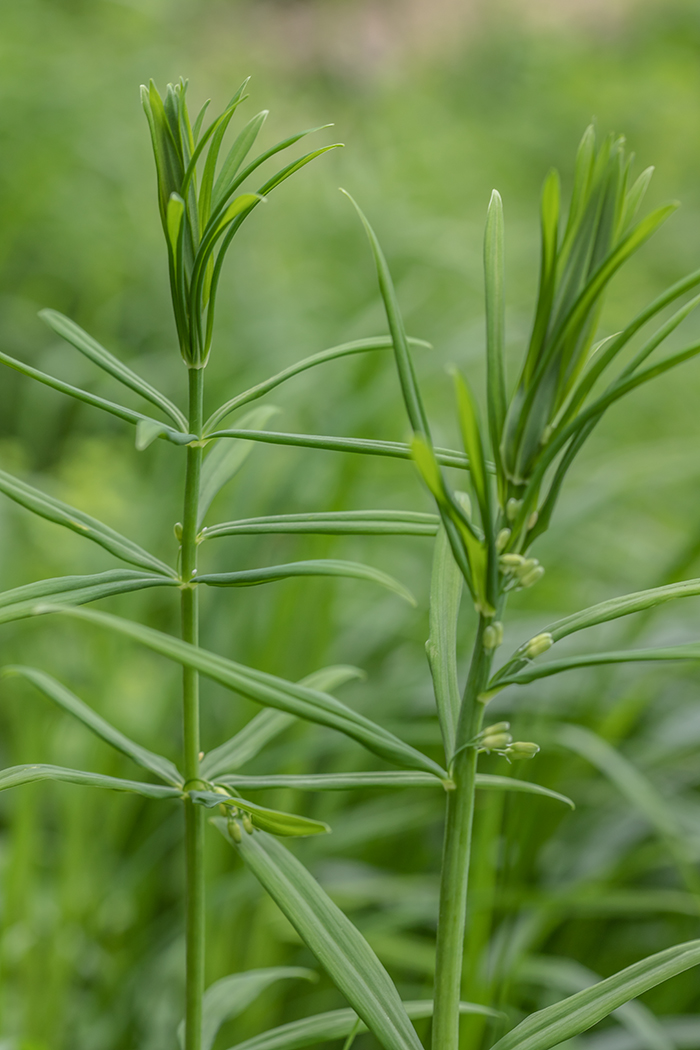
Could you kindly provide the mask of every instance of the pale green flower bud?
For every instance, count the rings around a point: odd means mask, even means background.
[[[483,638],[483,645],[485,649],[492,650],[496,648],[502,644],[504,635],[503,630],[503,624],[498,621],[494,621],[484,629]]]
[[[547,651],[553,644],[553,638],[550,632],[544,632],[530,639],[523,648],[522,655],[527,659],[532,659]]]
[[[234,842],[239,843],[242,841],[242,834],[240,825],[236,819],[232,818],[228,820],[227,827],[229,833]]]
[[[507,501],[506,508],[506,516],[509,521],[514,521],[516,518],[522,506],[522,500],[516,500],[515,498],[511,498]]]
[[[245,830],[248,834],[253,834],[253,824],[251,818],[249,814],[243,811],[241,819]]]
[[[538,511],[533,511],[528,520],[527,529],[530,530],[534,528],[537,523],[539,516]]]
[[[176,522],[174,526],[174,534],[176,539],[178,543],[182,543],[183,527],[180,522]]]
[[[540,751],[540,747],[536,743],[532,742],[516,741],[511,744],[507,749],[506,753],[508,758],[512,760],[520,760],[531,759]]]
[[[522,555],[515,553],[508,553],[500,555],[499,564],[504,571],[509,571],[516,570],[525,563],[525,559]]]
[[[508,733],[502,733],[490,734],[480,739],[480,747],[486,750],[501,750],[509,747],[512,743],[512,736]]]
[[[496,540],[496,550],[499,554],[504,550],[511,536],[511,530],[508,528],[504,528],[499,531]]]
[[[482,730],[481,736],[493,735],[496,734],[506,732],[510,729],[510,723],[507,721],[502,721],[486,727]]]
[[[521,587],[526,588],[533,586],[536,583],[544,576],[545,570],[541,565],[537,565],[529,572],[519,577],[519,582]]]

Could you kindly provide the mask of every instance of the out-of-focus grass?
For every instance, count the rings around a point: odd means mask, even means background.
[[[147,132],[138,104],[138,82],[189,75],[195,100],[210,92],[221,102],[251,72],[249,113],[271,106],[269,142],[277,129],[336,121],[333,134],[349,145],[283,189],[244,229],[229,266],[211,369],[212,383],[233,391],[316,349],[383,329],[363,233],[336,187],[346,185],[371,217],[387,249],[410,330],[436,347],[415,355],[432,416],[443,420],[439,443],[455,440],[456,427],[440,406],[447,394],[446,362],[458,361],[476,377],[483,336],[480,257],[483,218],[493,185],[505,201],[510,353],[521,354],[536,283],[537,197],[549,165],[566,166],[586,122],[625,132],[642,165],[657,163],[651,199],[680,198],[684,207],[611,293],[603,328],[612,332],[634,307],[700,261],[699,13],[692,3],[637,4],[620,18],[529,20],[529,9],[502,3],[474,9],[461,38],[453,23],[427,47],[406,31],[371,50],[372,5],[287,3],[22,1],[0,11],[0,342],[2,349],[101,391],[109,386],[47,333],[34,316],[42,305],[64,310],[177,398],[185,378],[172,331]],[[586,671],[497,700],[521,735],[547,744],[527,775],[575,797],[579,810],[568,816],[546,800],[485,796],[480,804],[467,994],[492,998],[516,1011],[561,995],[521,975],[506,945],[575,959],[603,976],[652,951],[697,934],[697,906],[645,816],[599,771],[554,744],[554,722],[573,720],[598,732],[648,775],[681,821],[690,857],[699,859],[697,670]],[[181,859],[177,809],[64,785],[36,785],[0,798],[1,909],[0,1036],[15,1050],[172,1048],[182,977]],[[699,366],[691,364],[613,412],[576,469],[558,523],[537,552],[548,572],[523,611],[514,645],[558,614],[620,592],[699,573],[700,545]],[[417,613],[354,582],[289,582],[233,595],[206,595],[204,644],[241,660],[294,678],[330,661],[357,662],[370,676],[343,695],[424,743],[437,739],[422,645],[425,636],[429,542],[271,537],[263,542],[227,539],[204,549],[210,565],[224,569],[323,554],[360,555],[409,583],[420,599]],[[310,799],[282,791],[268,801],[329,820],[334,835],[301,847],[308,862],[366,932],[407,996],[429,996],[440,833],[440,799],[372,793]],[[5,372],[0,390],[0,467],[41,474],[41,485],[121,528],[129,500],[133,536],[172,558],[181,456],[163,443],[137,454],[121,426]],[[175,753],[180,738],[175,670],[119,641],[71,626],[26,622],[2,629],[2,662],[27,661],[51,671],[143,743]],[[429,507],[409,465],[263,446],[218,508],[222,516],[365,506]],[[389,358],[372,354],[305,375],[274,398],[280,428],[400,439],[404,425]],[[210,843],[210,980],[244,967],[310,960],[290,928],[217,842]],[[17,684],[2,687],[0,762],[67,761],[114,774],[128,765]],[[2,588],[48,575],[110,567],[108,556],[4,503],[0,505]],[[363,767],[360,750],[319,729],[295,727],[257,765],[274,772]],[[340,1004],[324,980],[312,989],[279,986],[221,1034],[220,1049],[280,1020]],[[251,716],[251,707],[205,684],[205,746],[212,746]],[[700,616],[695,602],[667,609],[635,625],[641,638],[695,639]],[[698,1008],[693,976],[684,976],[646,997],[661,1014],[689,1014]],[[175,623],[172,598],[149,593],[113,602],[169,630]],[[332,37],[331,6],[348,39],[340,54]],[[628,627],[613,625],[598,641],[612,647]]]

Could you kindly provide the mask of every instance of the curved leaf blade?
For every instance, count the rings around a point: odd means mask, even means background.
[[[182,797],[181,791],[173,787],[144,783],[80,770],[76,770],[47,764],[26,764],[0,770],[0,790],[42,780],[60,781],[138,794],[151,798],[165,799]]]
[[[418,512],[400,511],[379,511],[367,510],[306,513],[266,516],[221,523],[205,527],[200,534],[201,539],[243,534],[263,534],[268,533],[291,534],[358,535],[436,535],[440,521],[437,515]]]
[[[700,659],[700,643],[690,644],[661,648],[653,648],[642,650],[617,651],[589,654],[555,660],[539,665],[531,665],[522,670],[495,677],[489,684],[486,695],[512,684],[524,684],[570,670],[586,667],[620,663],[696,660]]]
[[[563,803],[569,806],[572,810],[576,808],[574,803],[571,799],[564,795],[535,783],[513,777],[477,773],[475,782],[477,789],[491,791],[499,791],[516,792],[536,795],[549,798]]]
[[[451,547],[443,526],[439,531],[435,547],[431,580],[429,615],[429,636],[426,647],[445,752],[449,762],[455,750],[456,731],[461,702],[456,655],[457,635],[457,622],[463,586],[462,574],[453,556]]]
[[[240,470],[255,446],[253,442],[243,440],[232,442],[218,442],[207,455],[202,466],[200,480],[198,526],[200,526],[213,500],[218,493]],[[240,430],[249,427],[256,430],[264,428],[268,421],[278,410],[272,406],[262,406],[246,414],[239,422]]]
[[[187,792],[192,801],[208,808],[222,806],[229,807],[233,812],[229,820],[234,820],[239,809],[250,816],[252,825],[256,828],[274,835],[285,837],[305,837],[328,833],[332,830],[328,824],[295,814],[268,808],[239,797],[233,797],[210,791],[197,789]]]
[[[155,586],[178,586],[178,581],[161,575],[143,573],[132,570],[113,570],[102,573],[84,576],[71,576],[47,579],[0,593],[0,624],[28,617],[34,615],[36,599],[50,597],[54,603],[76,604],[87,603],[101,598]]]

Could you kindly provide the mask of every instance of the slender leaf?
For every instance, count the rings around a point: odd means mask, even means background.
[[[223,773],[239,768],[259,753],[265,745],[296,720],[294,716],[283,711],[268,708],[256,714],[247,725],[226,742],[206,754],[200,765],[200,773],[203,778],[211,780]],[[360,669],[347,665],[335,665],[320,669],[301,680],[300,684],[323,691],[333,690],[348,681],[364,677],[364,673]]]
[[[50,613],[66,615],[92,622],[130,638],[170,659],[195,669],[206,676],[260,704],[278,709],[343,732],[390,762],[445,777],[446,773],[439,765],[377,724],[359,714],[329,694],[250,668],[169,635],[109,614],[88,610],[42,604],[34,607],[37,614]]]
[[[0,790],[42,780],[60,781],[139,794],[147,797],[163,799],[172,798],[182,798],[180,789],[163,785],[156,785],[128,780],[85,771],[44,764],[28,764],[7,768],[0,771]]]
[[[369,439],[284,433],[272,431],[247,431],[236,429],[226,429],[208,433],[207,437],[211,439],[225,437],[242,438],[266,443],[328,450],[333,451],[385,456],[409,460],[412,458],[412,447],[404,443],[373,440]],[[435,447],[434,451],[436,460],[442,465],[469,469],[468,459],[464,454],[454,450]],[[489,465],[491,472],[496,469]]]
[[[299,979],[317,981],[317,974],[313,971],[299,967],[271,967],[232,974],[222,978],[206,989],[203,999],[203,1017],[201,1050],[211,1050],[221,1024],[238,1016],[272,984],[282,979]],[[184,1021],[178,1027],[178,1036],[181,1047],[184,1047]]]
[[[75,717],[111,746],[129,757],[138,764],[154,773],[168,784],[181,788],[184,782],[184,778],[177,768],[170,760],[147,749],[128,738],[94,711],[78,697],[54,678],[38,669],[16,665],[9,665],[2,669],[2,676],[18,676],[30,681],[46,696],[63,709]]]
[[[250,776],[231,774],[217,777],[217,782],[238,790],[258,790],[285,787],[306,791],[329,790],[347,790],[365,787],[444,787],[444,781],[430,773],[394,771],[331,774]]]
[[[164,395],[109,352],[74,322],[55,310],[46,309],[39,312],[39,316],[50,328],[105,371],[158,407],[173,420],[178,428],[184,432],[188,430],[187,421],[182,412]]]
[[[136,425],[150,424],[158,428],[157,436],[161,436],[176,444],[185,444],[194,439],[194,435],[187,434],[133,410],[88,392],[40,371],[0,351],[0,361],[19,372],[48,386],[87,404],[101,409],[123,420]]]
[[[263,110],[251,119],[241,131],[231,147],[224,161],[214,184],[211,201],[211,207],[215,211],[229,194],[231,186],[241,164],[252,147],[270,111]]]
[[[319,364],[355,354],[385,349],[392,349],[393,345],[390,337],[373,337],[345,343],[312,355],[288,367],[270,378],[239,394],[216,410],[207,421],[204,427],[205,434],[212,430],[227,416],[236,409],[264,395],[287,380]],[[408,338],[409,346],[432,349],[431,344],[421,340]]]
[[[371,948],[356,928],[297,859],[275,839],[263,833],[252,835],[242,835],[240,843],[234,843],[248,867],[277,904],[353,1008],[386,1050],[421,1050],[421,1045],[391,979]],[[215,823],[224,832],[223,822],[219,819]]]
[[[113,595],[158,586],[178,586],[178,580],[163,576],[119,569],[91,575],[51,578],[0,593],[0,624],[28,617],[34,615],[37,599],[50,597],[53,603],[82,604]]]
[[[513,777],[476,773],[476,786],[479,790],[517,792],[531,794],[549,798],[563,803],[575,810],[575,804],[571,799],[564,795],[535,783]]]
[[[546,1050],[587,1030],[622,1005],[676,975],[700,963],[700,940],[694,940],[665,950],[640,961],[610,977],[551,1006],[532,1014],[496,1043],[491,1050]]]
[[[407,511],[368,511],[347,511],[289,514],[238,520],[205,527],[200,534],[201,539],[233,535],[273,533],[392,535],[435,535],[439,525],[438,515]]]
[[[262,1033],[236,1045],[230,1050],[299,1050],[315,1043],[328,1042],[347,1037],[355,1030],[359,1033],[367,1032],[367,1026],[360,1020],[354,1010],[346,1008],[322,1013],[291,1022]],[[433,1005],[432,999],[403,1002],[404,1008],[409,1017],[416,1020],[432,1017]],[[500,1016],[497,1011],[483,1005],[461,1002],[460,1013],[496,1017]]]
[[[334,559],[317,559],[226,573],[197,575],[198,583],[213,586],[252,586],[300,576],[338,576],[362,579],[377,583],[400,596],[410,604],[416,606],[415,598],[401,583],[382,571],[360,563]]]
[[[508,673],[501,677],[495,677],[489,684],[487,692],[505,687],[510,684],[525,684],[541,678],[548,677],[571,669],[610,664],[636,662],[651,662],[675,660],[700,660],[700,643],[691,644],[671,647],[589,654],[556,660],[539,665],[531,665],[515,673]]]
[[[0,470],[0,491],[33,513],[55,523],[60,524],[97,543],[119,558],[153,572],[157,572],[169,577],[176,577],[175,571],[139,546],[96,519],[44,493]]]
[[[441,527],[436,541],[432,570],[429,615],[430,631],[426,647],[445,752],[449,762],[454,751],[461,699],[459,687],[456,654],[458,613],[461,600],[463,581],[462,574],[454,558],[445,531]]]
[[[200,481],[198,526],[202,522],[215,496],[239,471],[255,446],[253,442],[247,441],[219,442],[207,455],[202,466]],[[240,430],[248,427],[255,429],[263,429],[268,421],[278,410],[272,406],[262,406],[246,414],[239,422]]]
[[[197,789],[188,791],[189,796],[194,802],[209,808],[224,806],[233,810],[233,816],[229,819],[235,819],[238,809],[249,815],[253,826],[261,830],[275,835],[287,837],[306,837],[330,832],[330,827],[325,823],[298,815],[268,808],[237,796],[232,798],[213,791]]]
[[[505,368],[505,296],[503,208],[500,194],[494,189],[489,203],[484,242],[484,265],[486,324],[486,348],[488,419],[492,453],[498,468],[500,463],[500,445],[506,413]]]

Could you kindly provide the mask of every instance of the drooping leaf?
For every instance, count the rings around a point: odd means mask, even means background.
[[[254,827],[274,835],[286,837],[304,837],[327,833],[331,830],[328,824],[298,815],[268,808],[239,797],[232,797],[208,790],[197,789],[188,791],[191,800],[208,808],[214,808],[222,805],[232,810],[234,820],[238,809],[248,814]]]
[[[642,960],[610,977],[551,1006],[532,1014],[496,1043],[491,1050],[546,1050],[587,1030],[622,1005],[676,975],[700,963],[700,941],[696,940],[680,944]]]
[[[272,984],[280,980],[291,979],[317,980],[317,974],[313,971],[299,967],[271,967],[232,974],[222,978],[207,988],[204,994],[202,1008],[202,1037],[201,1050],[211,1050],[221,1024],[238,1016]],[[181,1047],[184,1047],[184,1021],[178,1027],[178,1036]]]
[[[283,711],[268,708],[255,715],[247,725],[226,742],[206,754],[200,765],[200,775],[210,781],[222,774],[239,768],[258,754],[264,746],[295,721],[295,716]],[[358,668],[348,665],[335,665],[320,669],[301,680],[300,684],[325,692],[334,690],[348,681],[364,677],[364,673]]]
[[[28,764],[7,768],[0,771],[0,791],[27,783],[43,780],[60,781],[139,794],[147,797],[160,799],[181,798],[182,794],[179,789],[163,785],[156,785],[123,779],[85,771],[44,764]]]
[[[438,534],[435,547],[432,570],[429,613],[430,631],[426,647],[445,752],[448,764],[455,749],[456,730],[461,702],[456,659],[457,623],[463,583],[462,575],[455,561],[443,527]]]
[[[516,792],[536,795],[549,798],[563,803],[575,810],[575,804],[571,799],[564,795],[535,783],[513,777],[487,774],[476,773],[476,789],[491,791],[497,791]]]
[[[57,311],[49,309],[40,311],[39,316],[50,328],[105,371],[158,407],[175,422],[177,428],[183,432],[187,432],[188,428],[186,419],[182,412],[164,395],[108,351],[74,322]]]
[[[416,606],[415,598],[401,583],[382,571],[360,563],[334,559],[317,559],[227,573],[205,574],[196,576],[198,583],[213,586],[232,586],[241,587],[258,585],[301,576],[336,576],[362,579],[377,583],[400,596],[410,604]]]
[[[184,782],[184,778],[177,768],[170,760],[147,749],[128,738],[94,711],[78,697],[50,675],[37,669],[18,665],[7,665],[2,670],[2,675],[21,677],[33,683],[42,693],[93,731],[96,735],[143,767],[154,773],[168,784],[181,788]]]
[[[287,533],[346,535],[350,534],[373,535],[436,535],[439,525],[438,515],[408,511],[362,511],[358,510],[277,515],[232,521],[205,527],[201,532],[201,539],[242,534]]]
[[[222,441],[217,443],[207,455],[203,462],[200,479],[198,526],[202,523],[212,501],[218,493],[239,471],[255,446],[251,441]],[[240,429],[250,428],[258,430],[264,428],[268,421],[278,410],[273,406],[262,406],[248,413],[238,421]]]
[[[353,1008],[386,1050],[421,1050],[421,1045],[391,979],[369,945],[356,928],[297,859],[277,840],[263,833],[243,835],[239,843],[233,842],[246,864],[285,915]],[[228,839],[225,822],[220,819],[215,822]]]
[[[88,610],[42,604],[34,607],[37,614],[50,613],[69,616],[95,623],[130,638],[172,660],[195,669],[206,676],[264,706],[272,707],[343,732],[384,758],[398,765],[433,773],[444,778],[446,774],[439,765],[382,727],[356,712],[329,694],[250,668],[164,633],[109,614]]]
[[[121,559],[146,569],[173,578],[177,577],[174,570],[133,542],[98,520],[52,497],[0,470],[0,491],[33,513],[48,520],[64,526],[81,535],[97,543]]]

